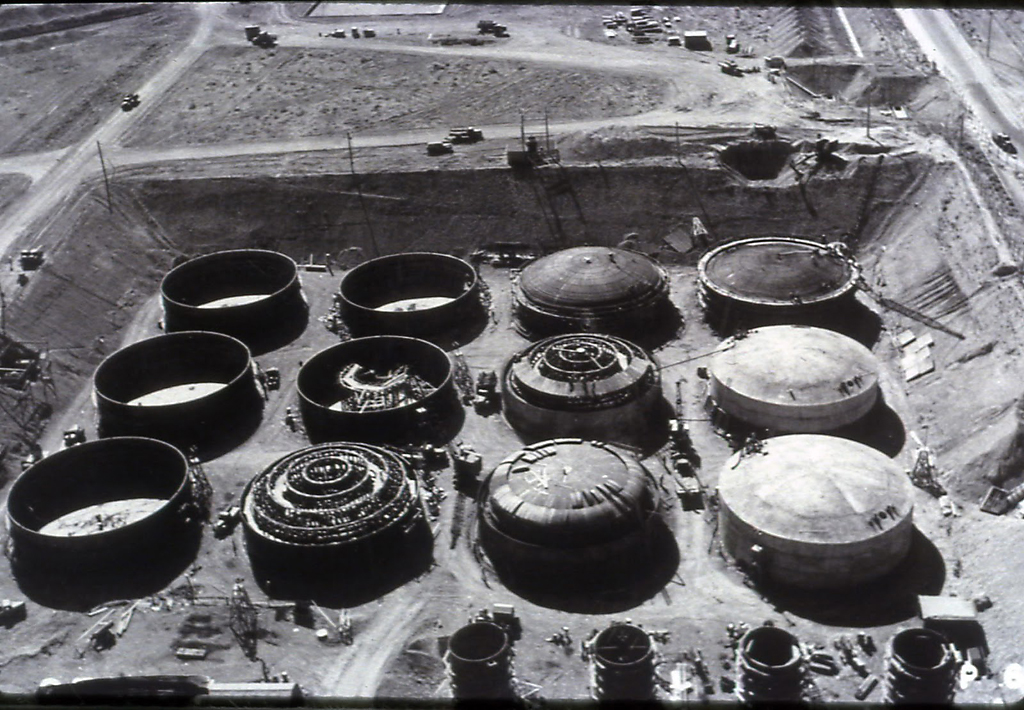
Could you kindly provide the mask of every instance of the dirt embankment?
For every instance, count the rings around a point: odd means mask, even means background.
[[[0,174],[0,214],[2,214],[10,204],[18,198],[31,185],[31,179],[25,175],[15,174]]]
[[[122,94],[133,90],[166,59],[168,50],[187,36],[193,21],[193,12],[187,7],[169,4],[160,6],[147,13],[111,22],[0,43],[0,61],[3,67],[3,90],[0,94],[0,154],[27,153],[64,147],[82,138],[112,111],[116,111]]]
[[[114,20],[150,12],[155,9],[152,5],[140,4],[125,5],[121,4],[101,5],[41,5],[4,7],[0,12],[0,41],[49,33],[81,26]]]
[[[422,55],[350,49],[336,50],[281,48],[269,53],[250,47],[216,47],[205,54],[187,78],[172,89],[152,117],[125,138],[128,146],[160,146],[254,140],[269,140],[343,134],[345,130],[374,129],[400,130],[466,124],[517,123],[520,109],[535,116],[547,109],[558,121],[628,115],[654,109],[662,99],[666,87],[659,81],[597,72],[564,70],[519,62],[460,58],[429,58]]]

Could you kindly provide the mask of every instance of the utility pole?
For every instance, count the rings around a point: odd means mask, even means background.
[[[545,105],[544,117],[545,123],[545,150],[549,156],[551,152],[550,142],[548,111]]]
[[[958,147],[962,149],[963,141],[963,136],[964,124],[966,109],[963,109],[960,115],[959,121],[958,142]]]
[[[990,57],[990,49],[992,32],[993,18],[993,11],[991,8],[989,11],[989,18],[987,35],[986,48],[986,58]]]
[[[381,255],[374,233],[363,193],[361,187],[361,183],[355,171],[351,132],[347,132],[348,151],[349,155],[350,169],[356,188],[368,233],[373,250],[373,256],[378,257]]]
[[[871,105],[870,92],[868,95],[867,111],[866,132],[866,137],[870,138]]]
[[[4,291],[0,288],[0,334],[5,335],[6,333],[6,299]]]
[[[108,212],[112,213],[112,206],[110,190],[110,185],[108,175],[102,153],[102,151],[99,140],[97,142],[97,146],[106,189],[108,208]]]

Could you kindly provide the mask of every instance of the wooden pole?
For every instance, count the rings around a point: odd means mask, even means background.
[[[102,153],[100,142],[97,140],[97,146],[106,189],[106,192],[108,204],[108,212],[112,213],[112,206],[109,180],[108,175]]]

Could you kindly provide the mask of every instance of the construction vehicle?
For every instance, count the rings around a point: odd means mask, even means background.
[[[216,539],[222,539],[230,536],[241,519],[241,508],[238,506],[232,506],[227,509],[220,512],[214,525],[213,530]]]
[[[121,107],[122,111],[128,112],[139,106],[140,102],[139,94],[135,93],[129,93],[122,96]]]
[[[726,36],[726,52],[730,54],[736,54],[740,52],[740,47],[735,34],[730,34]]]
[[[0,625],[9,627],[18,622],[25,620],[27,616],[27,610],[24,601],[14,601],[7,599],[3,599],[0,603]]]
[[[993,133],[992,138],[996,145],[1006,152],[1015,155],[1017,150],[1008,134],[1004,133]]]
[[[357,39],[361,37],[360,30],[358,27],[352,27],[351,30],[351,34],[352,38],[356,38]]]
[[[41,248],[36,248],[32,249],[24,250],[20,253],[19,260],[19,265],[22,271],[33,271],[38,269],[42,264],[44,260],[44,250]]]
[[[477,24],[479,34],[490,34],[496,37],[508,37],[507,26],[494,21],[485,19],[486,20],[480,20]]]
[[[267,32],[263,31],[250,42],[255,46],[267,49],[276,47],[278,36]]]
[[[86,442],[86,435],[85,431],[81,425],[75,425],[77,426],[63,432],[62,438],[64,447],[69,448],[78,444]]]
[[[363,32],[364,38],[372,38],[376,37],[376,32],[374,28],[366,28]]]
[[[341,38],[346,38],[346,30],[342,28],[338,28],[332,32],[327,35],[328,37]]]
[[[699,510],[703,508],[702,490],[696,478],[691,476],[680,479],[676,489],[676,493],[679,498],[684,511],[688,511]]]
[[[479,373],[476,385],[476,394],[474,400],[475,409],[482,414],[496,410],[500,403],[497,387],[498,380],[495,372],[491,370]]]
[[[721,71],[726,74],[739,77],[743,77],[743,72],[736,62],[731,60],[725,60],[718,63]]]
[[[453,144],[474,143],[483,140],[483,134],[481,130],[471,126],[469,127],[460,127],[451,129],[446,140]]]
[[[777,137],[777,130],[774,125],[764,124],[754,124],[752,130],[753,136],[760,140],[775,140]]]
[[[493,603],[490,617],[493,622],[505,628],[511,641],[516,641],[521,637],[522,629],[522,625],[513,605],[502,603]]]
[[[540,256],[539,249],[529,244],[521,242],[493,242],[484,244],[470,255],[470,260],[476,262],[485,262],[493,266],[518,268]]]
[[[444,141],[436,141],[427,143],[427,154],[431,156],[437,156],[455,152],[451,142],[446,140]]]
[[[259,25],[253,25],[245,27],[245,37],[247,41],[251,42],[261,33],[261,29]]]
[[[668,46],[678,47],[682,46],[682,42],[681,38],[677,35],[670,35],[666,38]]]
[[[467,482],[476,480],[482,470],[482,457],[471,447],[460,442],[450,447],[450,454],[452,459],[455,476],[457,480]]]

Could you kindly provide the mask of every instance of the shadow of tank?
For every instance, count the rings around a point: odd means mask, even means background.
[[[246,546],[256,581],[269,596],[290,599],[311,599],[328,606],[355,606],[378,597],[428,570],[432,561],[432,535],[423,515],[418,485],[403,459],[388,449],[356,443],[331,443],[306,448],[278,459],[246,485],[241,504]]]
[[[730,420],[737,420],[748,427],[778,434],[830,432],[858,421],[873,409],[879,397],[879,364],[870,351],[858,342],[831,330],[804,326],[787,325],[757,328],[726,340],[716,351],[707,368],[710,380],[709,395],[715,407],[725,413]]]
[[[882,325],[878,317],[854,298],[861,271],[841,243],[829,244],[788,237],[759,237],[726,243],[707,252],[698,263],[698,299],[704,311],[705,320],[714,331],[722,336],[762,326],[790,324],[814,326],[838,331],[868,346],[876,341]]]
[[[487,312],[481,300],[481,283],[475,268],[470,264],[456,257],[440,253],[415,252],[383,256],[363,263],[350,270],[342,279],[338,296],[344,321],[354,335],[398,335],[424,338],[445,347],[457,347],[470,341],[481,333],[487,322]]]
[[[513,287],[513,313],[515,326],[524,336],[534,339],[575,332],[598,333],[623,337],[649,349],[657,348],[674,336],[682,324],[682,317],[669,299],[669,280],[665,270],[640,253],[609,247],[584,246],[562,250],[538,259],[525,267]]]
[[[213,458],[244,442],[257,428],[262,416],[263,399],[257,387],[250,351],[241,341],[226,335],[207,332],[184,332],[157,336],[128,345],[107,357],[95,371],[94,392],[101,436],[142,436],[163,440],[187,451],[195,450],[202,459]]]
[[[514,356],[506,363],[502,376],[502,402],[505,419],[525,440],[534,442],[554,438],[571,437],[621,443],[650,453],[665,444],[670,407],[662,395],[659,366],[653,357],[638,346],[611,335],[570,334],[551,337],[533,344]]]
[[[276,252],[253,249],[241,249],[218,252],[193,258],[170,271],[161,282],[161,299],[164,315],[165,330],[169,333],[185,331],[207,331],[225,334],[241,340],[257,355],[284,346],[302,334],[308,322],[308,305],[303,296],[297,266],[290,257]]]
[[[850,440],[829,436],[802,434],[767,438],[758,450],[738,452],[723,466],[718,485],[721,540],[723,549],[758,583],[822,591],[841,590],[867,583],[895,569],[907,557],[913,538],[913,500],[911,483],[901,467],[876,450]]]
[[[456,396],[451,359],[444,350],[427,341],[400,336],[373,336],[345,341],[316,353],[300,370],[297,383],[302,418],[309,440],[313,443],[356,440],[371,443],[445,443],[455,436],[461,427],[465,414]]]
[[[143,597],[163,589],[193,561],[198,550],[207,503],[206,482],[191,469],[185,456],[174,446],[147,438],[119,437],[84,443],[48,456],[24,472],[11,486],[7,504],[7,524],[10,532],[12,572],[22,591],[34,601],[49,607],[84,610],[108,600]]]
[[[478,499],[479,537],[488,560],[503,584],[518,595],[542,606],[580,613],[605,613],[630,608],[653,596],[666,585],[678,566],[680,551],[657,509],[656,485],[651,475],[632,454],[614,445],[576,439],[557,439],[528,446],[504,460],[484,481]]]

